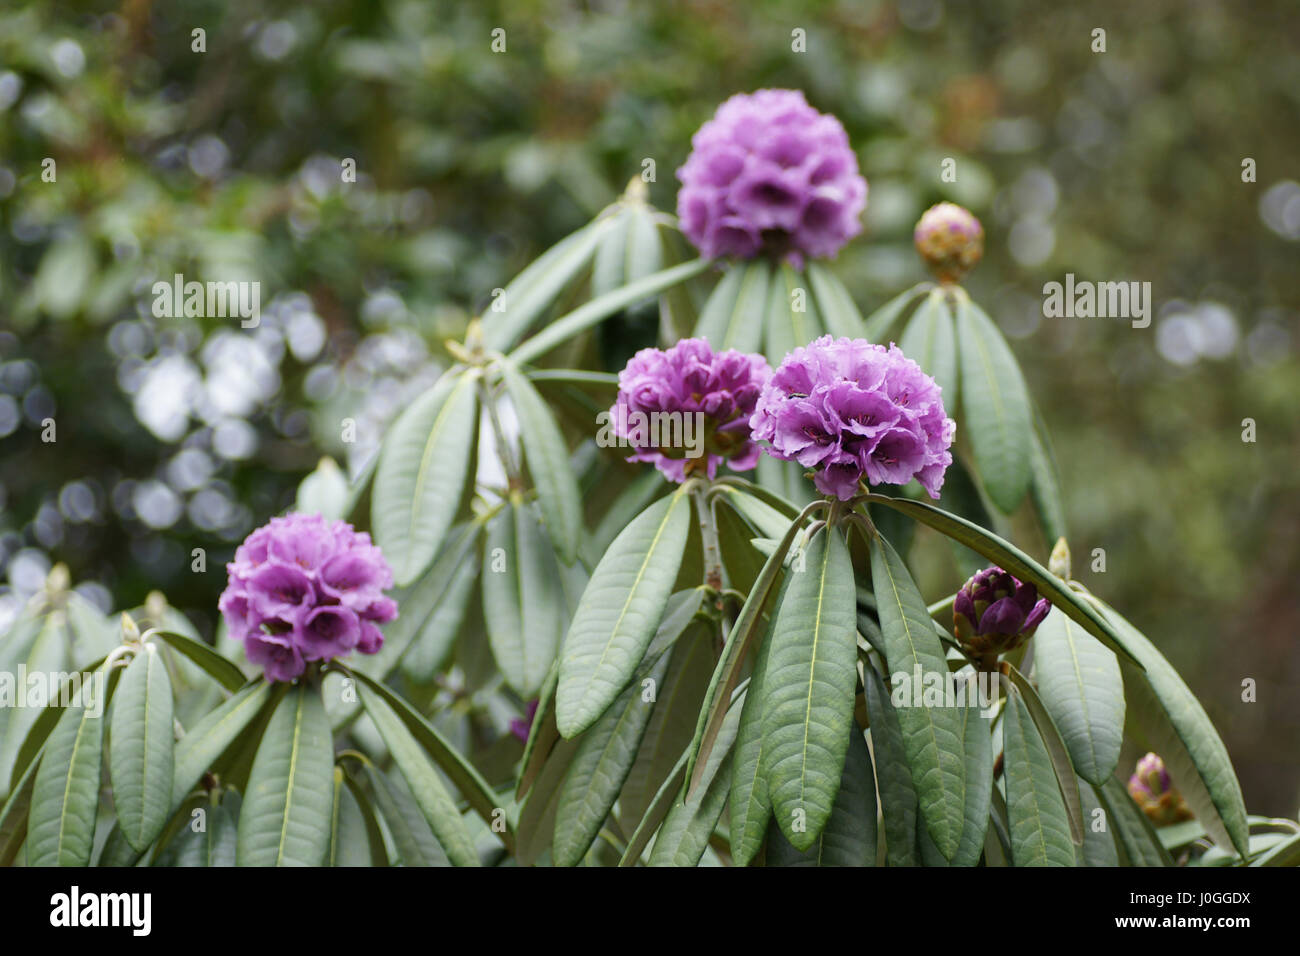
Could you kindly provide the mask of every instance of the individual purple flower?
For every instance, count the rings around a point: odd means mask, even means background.
[[[863,478],[870,484],[904,484],[915,477],[931,497],[938,498],[945,471],[952,461],[949,449],[955,433],[955,423],[946,415],[939,386],[892,343],[888,348],[861,340],[825,336],[788,354],[761,393],[750,421],[753,439],[769,442],[769,454],[814,469],[814,482],[820,491],[846,501],[858,493]]]
[[[915,247],[928,268],[942,283],[958,283],[982,258],[984,233],[982,226],[976,217],[963,207],[949,202],[942,202],[933,206],[922,215],[914,230]]]
[[[990,567],[974,574],[956,594],[954,604],[954,630],[959,641],[969,652],[978,656],[994,655],[1014,650],[1030,638],[1052,607],[1047,599],[1038,597],[1035,584],[1020,581],[999,567]]]
[[[530,734],[532,725],[539,705],[539,699],[533,699],[527,704],[525,717],[511,719],[510,726],[511,733],[521,741],[526,743]]]
[[[1155,753],[1149,752],[1137,762],[1135,773],[1129,779],[1127,788],[1130,795],[1156,827],[1191,819],[1193,815],[1181,794],[1175,787],[1162,759]]]
[[[382,553],[365,532],[358,533],[344,520],[329,522],[320,515],[294,514],[278,517],[252,532],[236,551],[234,560],[227,565],[228,583],[218,602],[231,637],[243,642],[249,662],[261,666],[269,681],[290,681],[304,674],[307,662],[340,658],[356,650],[369,654],[377,652],[384,642],[379,626],[397,617],[397,603],[382,593],[393,585],[392,572]]]
[[[868,188],[842,125],[835,117],[817,112],[798,90],[767,89],[730,97],[692,137],[692,152],[676,175],[683,185],[678,196],[678,215],[684,234],[708,257],[752,258],[762,253],[785,258],[800,266],[803,258],[829,258],[862,229],[860,218],[866,205]]]
[[[597,443],[611,445],[615,435],[636,450],[627,460],[653,463],[669,479],[680,483],[692,475],[705,474],[712,480],[723,461],[736,472],[754,468],[761,451],[750,435],[749,420],[771,371],[763,356],[731,350],[715,353],[704,339],[683,339],[668,350],[649,348],[638,351],[619,375],[619,393],[615,404],[608,413],[608,435],[603,429]]]

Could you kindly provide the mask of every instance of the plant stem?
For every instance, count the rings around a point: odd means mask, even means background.
[[[707,484],[701,483],[695,485],[691,490],[700,526],[706,585],[718,593],[723,590],[723,573],[716,519],[707,497]]]

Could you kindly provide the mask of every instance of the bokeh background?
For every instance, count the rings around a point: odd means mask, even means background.
[[[296,484],[325,453],[360,468],[395,411],[436,376],[470,317],[530,258],[598,213],[653,158],[652,202],[670,212],[690,135],[728,94],[769,86],[795,87],[846,124],[871,190],[865,230],[835,264],[865,313],[922,276],[910,229],[926,206],[945,197],[969,206],[987,227],[986,260],[966,284],[1010,337],[1046,419],[1062,470],[1077,576],[1146,631],[1185,676],[1226,738],[1252,811],[1295,816],[1300,798],[1300,354],[1300,14],[1293,0],[1102,0],[1086,3],[915,0],[602,2],[367,0],[291,5],[261,2],[35,3],[0,8],[0,628],[58,560],[105,610],[136,605],[155,587],[210,633],[225,559],[246,532],[292,502]],[[231,320],[152,319],[150,285],[173,275],[262,282],[262,326],[244,332]],[[1156,309],[1149,329],[1107,319],[1044,319],[1042,286],[1069,273],[1094,281],[1151,281]],[[955,587],[952,568],[922,561],[927,593]],[[616,342],[627,354],[647,331],[629,326]],[[209,551],[209,573],[190,573],[193,547]],[[358,182],[340,184],[341,159],[356,159]],[[357,421],[357,442],[341,442],[340,420]],[[956,159],[957,182],[939,181],[945,157]],[[45,417],[57,421],[57,442],[40,441]],[[57,182],[41,181],[44,158],[56,160]],[[1105,573],[1090,570],[1092,549],[1105,549]],[[505,29],[505,53],[489,49],[495,28]],[[1094,28],[1106,30],[1106,52],[1092,52]],[[1241,701],[1245,678],[1257,682],[1255,703]],[[1016,526],[1041,558],[1032,523]],[[1242,182],[1243,159],[1255,160],[1256,182]],[[206,53],[191,50],[196,28],[205,30]],[[805,31],[806,53],[793,52],[793,30]],[[1245,418],[1255,421],[1256,442],[1242,442]]]

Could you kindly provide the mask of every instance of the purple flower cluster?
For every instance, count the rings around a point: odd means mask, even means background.
[[[650,462],[669,479],[680,483],[690,476],[704,471],[711,480],[724,460],[735,471],[752,470],[762,452],[750,436],[749,423],[761,390],[772,374],[763,356],[731,350],[715,353],[705,339],[683,339],[667,350],[649,348],[638,351],[619,375],[619,394],[608,415],[613,432],[637,451],[626,460]]]
[[[904,484],[915,477],[932,497],[938,498],[945,471],[953,460],[949,451],[955,432],[955,422],[946,416],[938,384],[894,345],[887,348],[858,339],[834,339],[828,335],[789,353],[764,389],[750,422],[754,439],[769,441],[772,455],[816,469],[814,481],[819,491],[846,500],[856,495],[863,476],[871,484]]]
[[[708,257],[752,258],[763,252],[801,263],[802,257],[832,257],[851,238],[861,231],[860,217],[867,203],[867,188],[843,127],[834,116],[822,114],[808,104],[800,91],[772,89],[731,96],[692,137],[692,152],[677,174],[682,186],[678,198],[678,215],[684,234]]]
[[[990,567],[974,574],[956,594],[954,604],[954,629],[961,644],[975,654],[1003,653],[1015,649],[1030,638],[1052,608],[1048,599],[1038,597],[1035,584],[1022,582],[999,567]]]
[[[248,660],[262,667],[268,680],[289,682],[303,674],[307,662],[345,656],[354,650],[371,655],[381,648],[384,639],[378,626],[397,617],[397,603],[381,593],[393,584],[392,572],[382,553],[366,533],[357,533],[346,521],[328,521],[320,515],[294,514],[278,517],[252,532],[237,549],[234,561],[227,565],[228,584],[218,603],[231,637],[243,642]]]

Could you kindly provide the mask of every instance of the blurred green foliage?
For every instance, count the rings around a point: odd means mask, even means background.
[[[324,452],[360,464],[396,408],[436,373],[448,339],[530,258],[593,216],[652,158],[651,201],[670,212],[690,135],[728,94],[768,86],[798,87],[846,124],[871,187],[866,231],[835,264],[865,312],[922,275],[909,238],[919,212],[943,197],[972,207],[987,229],[986,259],[967,284],[1012,338],[1060,458],[1077,574],[1153,637],[1200,695],[1229,745],[1253,809],[1294,816],[1298,793],[1300,630],[1299,449],[1300,53],[1292,0],[1060,4],[923,0],[616,2],[389,0],[310,4],[185,2],[37,3],[0,11],[0,557],[9,609],[52,560],[64,560],[101,603],[129,607],[156,586],[210,630],[225,558],[246,531],[291,502],[296,483]],[[233,320],[153,319],[149,286],[178,272],[189,278],[261,281],[263,326],[243,336]],[[1041,286],[1069,272],[1095,281],[1150,280],[1158,313],[1148,329],[1109,319],[1043,319]],[[934,591],[960,584],[950,562],[924,562]],[[190,573],[194,547],[210,551],[207,574]],[[358,422],[357,446],[342,443],[341,419]],[[618,341],[625,355],[646,332],[638,325]],[[1105,574],[1087,571],[1094,548],[1105,549]],[[1258,703],[1240,702],[1245,678],[1257,681]],[[941,161],[956,159],[956,182],[940,181]],[[355,159],[357,182],[341,182],[341,161]],[[41,441],[43,419],[57,421],[57,442]],[[1254,159],[1257,182],[1242,182],[1243,159]],[[1095,28],[1105,29],[1106,52],[1093,52]],[[505,30],[505,52],[490,49],[496,28]],[[1248,417],[1258,440],[1241,440]]]

